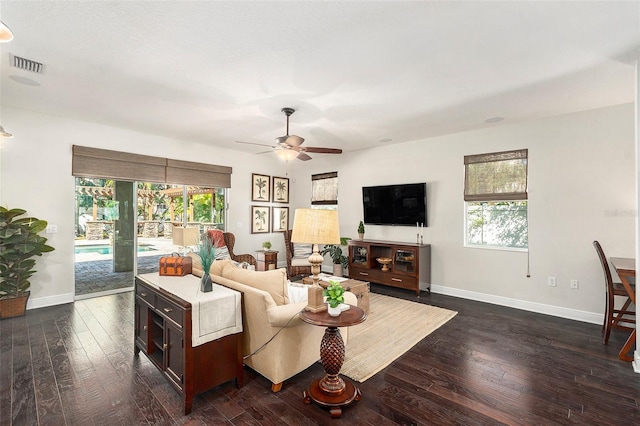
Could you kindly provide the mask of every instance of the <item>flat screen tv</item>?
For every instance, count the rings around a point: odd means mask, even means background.
[[[413,184],[404,184],[364,187],[362,188],[363,198],[364,221],[366,224],[385,225],[415,226],[417,222],[427,227],[427,219],[426,210],[427,206],[426,189],[426,183],[415,183]]]

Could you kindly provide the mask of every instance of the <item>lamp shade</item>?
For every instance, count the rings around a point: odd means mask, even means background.
[[[294,218],[291,241],[295,243],[328,244],[340,244],[340,239],[338,212],[335,210],[313,209],[296,209]]]
[[[172,240],[174,245],[184,247],[190,246],[194,246],[198,244],[199,233],[199,229],[195,227],[174,227],[172,231]]]

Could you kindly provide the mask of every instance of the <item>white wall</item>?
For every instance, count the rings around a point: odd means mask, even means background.
[[[435,291],[595,322],[601,321],[604,296],[602,273],[592,245],[594,239],[599,239],[608,255],[634,257],[634,107],[629,104],[520,124],[493,126],[486,129],[338,155],[313,155],[313,161],[284,164],[272,155],[250,155],[167,138],[3,107],[2,112],[3,125],[16,136],[1,143],[0,202],[3,206],[25,208],[32,215],[58,225],[58,234],[47,235],[57,250],[38,260],[38,273],[34,277],[29,308],[72,301],[73,291],[74,180],[71,174],[71,146],[75,144],[224,165],[233,167],[228,229],[237,235],[237,253],[256,251],[267,237],[280,252],[280,264],[285,260],[281,234],[250,235],[250,173],[290,177],[291,209],[310,206],[310,174],[338,170],[341,235],[356,237],[356,227],[362,216],[361,186],[427,181],[429,227],[425,229],[425,242],[432,244],[432,284]],[[519,148],[529,148],[529,200],[531,277],[527,278],[527,253],[463,248],[463,155]],[[400,241],[416,241],[413,227],[367,226],[366,238]],[[580,279],[580,290],[569,290],[569,279]],[[557,276],[558,287],[547,287],[547,276]]]
[[[23,208],[30,215],[47,221],[58,226],[58,233],[45,235],[56,250],[37,259],[37,273],[33,276],[28,309],[73,301],[74,291],[74,239],[75,181],[71,173],[72,145],[79,145],[200,162],[229,166],[233,168],[229,198],[230,204],[228,230],[236,235],[235,253],[252,253],[260,248],[263,241],[269,239],[273,245],[273,249],[284,253],[284,243],[282,234],[250,234],[250,200],[251,172],[286,177],[288,167],[272,154],[260,155],[245,154],[237,151],[215,148],[195,143],[47,115],[2,106],[2,117],[4,125],[14,134],[14,138],[2,140],[0,163],[0,204],[9,208]]]
[[[339,210],[342,236],[357,237],[356,228],[362,217],[361,187],[370,185],[427,182],[429,227],[425,229],[425,243],[432,244],[432,281],[434,291],[594,322],[601,322],[604,300],[604,286],[602,272],[591,241],[598,238],[608,256],[634,257],[635,202],[634,189],[634,106],[629,104],[540,120],[529,123],[488,127],[483,130],[463,133],[316,159],[307,163],[306,175],[297,174],[296,204],[309,203],[310,174],[337,170],[339,174]],[[464,248],[463,155],[529,148],[529,233],[531,278],[527,278],[527,253]],[[365,238],[415,242],[415,227],[368,226]],[[547,276],[557,277],[558,287],[547,286]],[[580,290],[570,290],[570,279],[579,279]]]

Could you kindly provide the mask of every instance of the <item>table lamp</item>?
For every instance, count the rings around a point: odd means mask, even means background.
[[[324,258],[318,251],[318,244],[340,244],[338,213],[336,210],[313,209],[296,209],[294,219],[291,240],[294,243],[303,243],[312,244],[312,253],[309,257],[308,260],[311,265],[313,283],[308,290],[308,303],[306,310],[313,312],[320,312],[328,309],[324,303],[322,293],[323,290],[318,283],[318,277]]]
[[[199,233],[199,228],[195,227],[173,227],[172,234],[172,241],[174,245],[178,246],[183,247],[183,255],[187,255],[187,246],[193,246],[198,245]]]

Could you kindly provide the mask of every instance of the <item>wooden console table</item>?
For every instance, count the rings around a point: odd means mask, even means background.
[[[320,351],[322,364],[326,373],[324,377],[313,381],[308,389],[303,395],[305,403],[309,405],[312,401],[323,407],[328,407],[332,418],[337,418],[341,416],[343,407],[360,400],[362,396],[360,391],[350,380],[340,377],[339,373],[344,361],[345,351],[345,346],[338,327],[346,327],[359,324],[366,320],[366,315],[363,310],[355,306],[351,305],[350,309],[342,312],[339,316],[335,317],[330,316],[327,311],[317,312],[304,311],[300,313],[300,318],[305,322],[314,325],[327,327],[321,343]]]
[[[181,277],[160,276],[156,273],[135,276],[135,334],[134,353],[137,357],[141,350],[163,374],[170,384],[182,395],[185,415],[190,413],[194,396],[235,378],[238,388],[243,385],[243,343],[241,307],[242,302],[241,293],[215,284],[213,292],[203,293],[199,291],[200,279],[192,275]],[[200,327],[194,327],[194,321],[200,317],[206,317],[206,313],[212,306],[216,309],[223,309],[234,316],[227,319],[221,330],[208,330],[207,325],[200,323]],[[195,308],[200,315],[193,314]],[[215,339],[200,343],[211,338]]]
[[[349,252],[348,261],[349,278],[412,290],[420,297],[420,289],[430,292],[431,270],[431,245],[427,244],[406,243],[371,240],[349,240],[348,245]],[[392,260],[387,270],[383,270],[377,258],[387,258]]]

